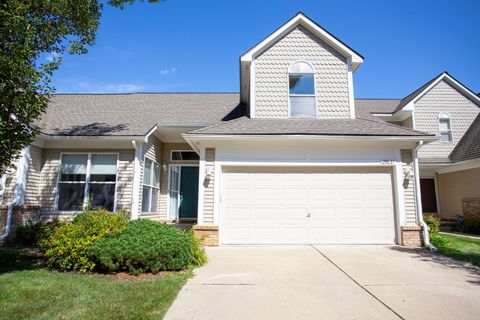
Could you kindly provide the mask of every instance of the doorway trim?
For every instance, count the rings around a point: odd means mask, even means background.
[[[199,167],[198,163],[192,164],[194,163],[170,163],[168,166],[168,174],[167,195],[167,215],[168,219],[175,221],[178,223],[182,221],[189,222],[193,222],[198,221],[198,207],[197,210],[197,219],[184,219],[180,220],[178,213],[179,207],[177,207],[177,215],[175,216],[174,217],[170,211],[170,205],[172,200],[170,195],[171,179],[171,172],[173,167],[180,167],[179,177],[178,179],[180,185],[181,181],[181,167]],[[200,193],[199,189],[197,192]]]

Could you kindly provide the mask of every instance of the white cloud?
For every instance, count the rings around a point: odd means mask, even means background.
[[[164,75],[168,75],[176,72],[176,68],[174,66],[169,69],[165,69],[160,71],[160,74]]]
[[[52,62],[60,57],[62,57],[56,52],[49,52],[51,53],[47,53],[45,57],[45,60],[49,62]]]
[[[134,92],[145,91],[145,87],[140,85],[126,83],[120,84],[104,83],[80,82],[75,86],[77,87],[73,91],[77,92],[92,93],[125,93]]]

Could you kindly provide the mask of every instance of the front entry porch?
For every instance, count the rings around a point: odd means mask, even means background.
[[[178,223],[194,223],[197,221],[198,211],[198,193],[199,167],[195,164],[185,164],[181,165],[170,165],[169,176],[169,199],[168,214],[171,220],[175,221]]]

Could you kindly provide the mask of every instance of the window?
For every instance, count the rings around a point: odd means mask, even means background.
[[[59,211],[81,211],[90,200],[93,208],[103,208],[110,211],[114,211],[117,162],[117,155],[113,154],[63,154],[61,158],[61,162],[58,186],[58,200],[57,207]]]
[[[452,134],[450,117],[446,114],[445,113],[441,113],[440,115],[439,113],[439,127],[440,141],[447,142],[451,142],[452,140]]]
[[[172,151],[171,156],[171,160],[176,161],[198,161],[199,159],[199,157],[197,153],[193,151]]]
[[[289,91],[290,117],[315,117],[315,80],[313,68],[306,62],[298,61],[291,65],[288,71]]]
[[[160,182],[160,166],[155,162],[149,159],[145,159],[144,164],[143,179],[142,202],[142,212],[158,212],[158,202]]]

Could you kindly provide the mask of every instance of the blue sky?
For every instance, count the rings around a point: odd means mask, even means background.
[[[123,10],[107,7],[103,14],[96,44],[89,50],[88,54],[79,56],[65,56],[61,68],[55,73],[53,82],[59,93],[114,92],[237,92],[239,87],[239,56],[300,11],[304,13],[365,57],[364,64],[354,73],[355,97],[399,98],[408,94],[441,72],[446,70],[475,92],[480,92],[480,18],[480,0],[434,0],[371,1],[275,0],[219,0],[215,1],[169,0],[158,4],[138,3]]]

